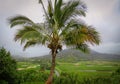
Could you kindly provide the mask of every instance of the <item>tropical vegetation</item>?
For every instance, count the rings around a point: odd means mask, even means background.
[[[7,51],[3,48],[1,48],[0,51],[0,84],[17,84],[18,80],[17,82],[18,75],[17,77],[17,65],[16,61],[12,58],[10,52]]]
[[[52,84],[53,76],[55,68],[55,62],[56,54],[60,51],[62,50],[63,45],[66,45],[67,47],[74,48],[78,49],[84,52],[88,52],[89,50],[87,43],[89,43],[93,45],[96,44],[97,46],[100,42],[99,34],[95,29],[95,28],[91,26],[86,24],[80,17],[85,17],[87,8],[85,4],[82,1],[78,0],[69,0],[65,2],[66,1],[60,0],[53,0],[55,1],[48,0],[48,3],[47,8],[44,4],[42,0],[39,0],[39,2],[42,6],[44,11],[45,19],[44,21],[40,23],[36,23],[27,17],[22,15],[20,16],[15,16],[9,19],[9,20],[11,27],[18,26],[16,25],[20,25],[21,29],[19,29],[15,36],[15,41],[21,41],[21,44],[25,43],[24,48],[24,49],[37,44],[43,45],[47,45],[47,46],[51,51],[52,59],[52,63],[51,67],[50,74],[46,82],[46,84]]]

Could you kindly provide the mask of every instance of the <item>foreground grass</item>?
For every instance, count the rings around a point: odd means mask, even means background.
[[[61,75],[65,75],[67,76],[69,74],[71,74],[71,78],[73,73],[74,76],[76,74],[78,79],[81,81],[84,81],[84,79],[89,79],[89,78],[93,79],[98,77],[105,78],[109,78],[114,71],[120,67],[120,62],[114,62],[98,61],[80,61],[82,62],[73,63],[57,62],[56,69],[59,73]],[[45,80],[46,80],[48,75],[42,75],[40,74],[45,73],[49,74],[49,70],[46,70],[41,72],[40,68],[40,64],[39,63],[23,62],[18,62],[18,71],[22,73],[27,73],[22,75],[26,77],[22,78],[27,81],[22,83],[23,84],[44,84]],[[63,80],[62,78],[61,80]],[[66,74],[67,72],[67,75]]]

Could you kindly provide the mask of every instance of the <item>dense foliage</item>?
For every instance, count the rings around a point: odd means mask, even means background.
[[[52,59],[50,74],[45,84],[52,84],[53,76],[55,68],[55,62],[57,53],[62,50],[62,48],[63,44],[72,48],[75,48],[80,50],[84,52],[89,52],[89,48],[87,43],[89,43],[93,45],[99,45],[100,41],[100,37],[99,34],[94,27],[91,26],[86,24],[81,18],[82,16],[85,17],[86,15],[86,11],[87,7],[86,6],[83,2],[79,0],[75,0],[64,2],[64,0],[48,0],[47,10],[44,4],[43,0],[39,0],[39,2],[42,6],[44,11],[45,20],[42,20],[44,21],[40,23],[36,23],[27,17],[22,15],[16,16],[9,19],[10,26],[13,27],[20,25],[21,25],[21,29],[18,30],[15,36],[15,41],[20,41],[22,45],[24,42],[24,49],[25,49],[31,46],[40,44],[43,45],[47,46],[51,51]]]
[[[39,62],[34,61],[36,62],[35,63],[21,62],[19,66],[19,63],[17,63],[19,67],[18,69],[23,67],[23,69],[22,70],[18,70],[18,73],[16,70],[16,64],[15,60],[13,61],[9,55],[10,55],[10,53],[6,51],[6,50],[2,48],[0,51],[0,57],[1,59],[2,58],[1,60],[0,58],[0,64],[1,65],[0,70],[0,78],[2,75],[6,77],[4,79],[0,79],[0,84],[44,84],[45,80],[46,81],[49,74],[48,73],[49,69],[45,68],[45,71],[42,71],[41,69],[44,64],[44,61],[43,60]],[[82,74],[79,74],[75,72],[71,72],[72,70],[72,64],[69,67],[71,70],[70,72],[66,72],[63,70],[59,70],[62,72],[60,72],[60,76],[58,76],[54,75],[53,84],[119,84],[120,82],[120,68],[118,68],[115,72],[111,73],[107,76],[103,76],[101,75],[95,76],[94,74],[94,77],[86,76],[83,77]],[[28,68],[26,67],[38,65],[40,64],[40,66],[38,66],[35,68]],[[58,73],[60,71],[58,70],[61,67],[58,67],[58,66],[62,65],[63,66],[62,64],[57,63],[57,67],[59,68],[57,69]],[[5,73],[7,74],[2,74],[2,73],[4,69],[4,73]],[[2,62],[3,59],[6,61]],[[9,69],[7,65],[11,66],[9,67]],[[117,68],[118,66],[115,65]],[[1,64],[1,63],[5,63],[3,64]],[[106,65],[105,63],[104,67]],[[25,66],[24,66],[22,65],[27,65]],[[74,62],[73,64],[75,64]],[[82,64],[84,64],[83,62]],[[90,64],[89,62],[88,64]],[[114,65],[114,63],[112,64]],[[28,65],[30,66],[26,66]],[[47,66],[46,64],[45,66]],[[80,66],[82,66],[81,64]],[[96,71],[95,73],[97,73]],[[8,59],[10,60],[7,60]],[[12,63],[14,64],[11,64]],[[65,66],[65,63],[64,65]],[[11,80],[13,81],[10,81]]]
[[[13,58],[12,60],[10,53],[8,52],[3,48],[1,49],[0,50],[0,84],[16,84],[17,83],[16,78],[17,80],[17,69],[16,71],[17,66],[16,62]]]
[[[35,82],[33,83],[38,82],[45,82],[47,80],[48,74],[49,73],[43,72],[42,72],[34,70],[22,70],[24,71],[19,71],[19,80],[20,84],[22,83],[29,82]]]
[[[54,76],[53,83],[54,84],[119,84],[120,82],[120,71],[119,73],[120,68],[113,73],[112,74],[111,76],[105,77],[101,77],[87,78],[88,77],[84,78],[79,78],[79,75],[74,73],[62,72],[60,76],[58,77]],[[19,72],[20,78],[19,77],[20,84],[44,84],[44,83],[48,76],[48,73],[44,72],[41,72],[33,70],[29,70],[27,71],[21,71]]]

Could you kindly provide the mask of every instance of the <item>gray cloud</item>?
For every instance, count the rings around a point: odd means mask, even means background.
[[[87,17],[86,18],[82,18],[90,25],[93,25],[100,33],[102,40],[102,42],[100,46],[90,47],[93,49],[100,52],[105,52],[110,53],[108,52],[118,53],[120,49],[118,51],[118,45],[120,48],[120,38],[119,40],[120,32],[120,23],[119,25],[120,19],[120,1],[118,0],[87,0],[83,1],[87,4],[88,9],[87,13]],[[6,48],[11,51],[12,54],[19,55],[33,56],[37,56],[45,54],[50,52],[49,49],[45,48],[46,47],[37,46],[29,48],[25,51],[23,53],[23,46],[21,46],[18,42],[14,42],[13,40],[16,30],[17,29],[10,29],[9,26],[7,19],[12,16],[14,16],[17,14],[19,14],[27,16],[33,20],[35,22],[40,22],[44,20],[43,15],[43,11],[41,8],[40,4],[38,4],[38,0],[0,0],[0,46],[4,46]]]
[[[120,15],[116,12],[115,11],[116,5],[118,2],[118,0],[111,0],[113,1],[105,0],[87,0],[86,2],[88,5],[88,13],[86,19],[85,17],[86,22],[87,22],[95,26],[98,31],[100,31],[101,35],[103,39],[103,41],[108,41],[108,42],[112,40],[113,40],[114,37],[116,37],[116,33],[119,29],[120,30],[119,26],[120,27],[119,23],[120,21]],[[107,2],[107,6],[106,4]],[[108,37],[110,38],[107,38]]]
[[[16,42],[13,41],[14,36],[16,31],[16,29],[12,28],[14,29],[11,29],[9,28],[8,19],[9,18],[16,15],[16,14],[28,16],[30,18],[35,22],[40,22],[45,18],[42,18],[43,14],[43,10],[41,10],[41,6],[38,4],[37,0],[0,0],[1,4],[0,2],[0,40],[1,38],[0,42],[0,46],[3,46],[13,54],[15,55],[30,56],[37,56],[47,54],[51,51],[50,50],[42,46],[36,46],[32,48],[32,47],[27,49],[26,51],[23,51],[23,44],[21,47],[20,43]]]
[[[92,47],[94,46],[91,47],[91,48],[99,52],[113,53],[120,54],[119,51],[120,53],[120,47],[119,49],[120,45],[119,46],[120,42],[120,37],[119,39],[120,33],[120,23],[119,25],[120,19],[120,7],[119,9],[120,5],[119,3],[120,1],[118,0],[110,0],[112,1],[108,0],[86,0],[86,2],[88,6],[88,14],[85,20],[90,24],[94,25],[96,28],[100,33],[102,40],[102,44],[99,46]]]

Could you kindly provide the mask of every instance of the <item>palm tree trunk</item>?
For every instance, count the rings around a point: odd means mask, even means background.
[[[53,78],[55,67],[55,62],[56,54],[56,50],[55,48],[52,52],[52,64],[49,77],[48,78],[45,84],[52,84]]]

